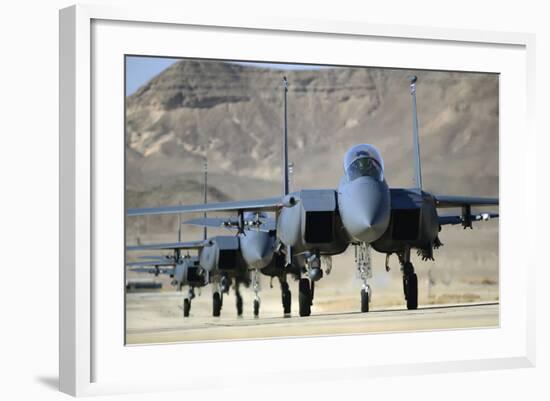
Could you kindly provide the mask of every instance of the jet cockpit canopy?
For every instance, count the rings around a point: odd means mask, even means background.
[[[368,176],[372,177],[382,182],[384,178],[384,170],[383,161],[379,151],[373,146],[369,144],[360,144],[354,146],[348,150],[344,158],[344,170],[348,180],[352,181],[359,177]]]

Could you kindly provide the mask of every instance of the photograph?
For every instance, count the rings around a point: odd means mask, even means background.
[[[499,73],[401,69],[371,66],[301,64],[267,60],[224,60],[126,54],[124,60],[125,182],[125,271],[125,345],[136,345],[204,341],[263,339],[499,327]]]

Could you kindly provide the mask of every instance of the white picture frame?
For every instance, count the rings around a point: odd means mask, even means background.
[[[142,391],[199,389],[212,381],[204,351],[241,359],[241,368],[214,373],[215,387],[234,386],[231,374],[246,372],[246,363],[254,354],[263,353],[271,357],[258,362],[248,374],[261,384],[265,373],[276,379],[308,381],[366,377],[535,366],[534,319],[535,301],[533,275],[535,264],[533,253],[528,252],[517,258],[508,243],[531,248],[528,239],[516,237],[511,228],[519,221],[527,222],[529,232],[535,232],[536,210],[525,201],[535,190],[535,177],[524,172],[534,171],[535,136],[532,126],[534,94],[534,36],[527,34],[381,25],[358,22],[264,18],[229,20],[201,15],[186,15],[184,10],[77,5],[60,11],[60,390],[74,396]],[[117,288],[123,287],[115,271],[110,278],[93,270],[106,256],[102,252],[102,241],[124,244],[118,230],[101,231],[109,217],[120,218],[121,207],[107,210],[101,198],[106,192],[121,195],[120,174],[112,173],[113,179],[104,180],[105,171],[120,171],[116,147],[94,137],[94,129],[109,127],[109,118],[102,119],[102,109],[107,108],[114,113],[122,109],[123,101],[106,96],[102,89],[91,85],[105,78],[119,84],[121,71],[110,69],[125,46],[125,42],[137,41],[142,54],[177,56],[174,44],[160,39],[169,33],[191,29],[201,48],[191,56],[208,54],[209,35],[222,33],[236,42],[249,40],[250,35],[260,34],[265,43],[283,43],[285,39],[329,42],[335,38],[343,45],[373,41],[373,54],[383,54],[376,45],[397,46],[404,52],[426,52],[425,45],[450,58],[435,63],[427,57],[415,60],[410,66],[416,68],[472,70],[452,60],[453,54],[479,54],[480,71],[499,72],[503,78],[501,94],[501,242],[501,325],[498,329],[353,336],[343,338],[261,340],[204,344],[125,347],[119,333],[123,323],[120,309],[110,316],[97,296],[98,286],[109,302],[119,307]],[[367,340],[378,348],[388,339],[398,343],[403,335],[417,344],[431,344],[436,354],[438,341],[454,341],[453,349],[423,358],[413,354],[404,358],[370,352],[368,361],[351,353],[341,353],[342,347],[361,347]],[[168,361],[176,352],[193,358],[196,363],[187,380],[173,380],[166,372],[157,374],[149,372],[145,381],[132,366]],[[287,368],[277,358],[282,343],[288,352],[303,352],[309,356],[308,362]],[[216,58],[265,59],[266,55],[252,56],[250,46],[243,45],[239,56],[235,56],[236,49],[226,49]],[[292,45],[287,59],[274,61],[324,62],[327,55],[291,56]],[[383,61],[377,60],[371,65],[403,67],[403,58],[412,56],[408,53]],[[512,152],[521,161],[514,172],[503,163]],[[523,192],[512,191],[506,180],[522,180]],[[316,356],[313,349],[321,343],[330,366]],[[482,65],[487,49],[493,49],[496,57]],[[509,282],[511,264],[523,267]],[[523,132],[521,146],[509,132]],[[518,301],[506,298],[513,288]],[[365,65],[358,54],[356,65]],[[124,97],[121,84],[118,96]]]

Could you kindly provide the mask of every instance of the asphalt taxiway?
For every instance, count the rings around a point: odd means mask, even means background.
[[[232,298],[225,301],[221,317],[212,317],[208,302],[203,302],[193,306],[190,317],[183,319],[180,304],[181,294],[177,295],[157,293],[145,294],[127,294],[126,344],[165,343],[195,341],[205,341],[326,335],[395,332],[414,330],[438,330],[445,329],[499,327],[499,302],[488,302],[453,305],[420,305],[418,310],[408,310],[401,307],[373,309],[368,313],[351,312],[325,312],[312,310],[312,315],[308,317],[298,317],[296,311],[289,317],[283,317],[279,308],[264,310],[260,318],[255,318],[249,313],[241,317],[236,317]]]

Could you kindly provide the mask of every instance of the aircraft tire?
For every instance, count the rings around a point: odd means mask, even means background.
[[[242,316],[243,312],[243,300],[241,295],[237,293],[236,298],[236,302],[237,314],[238,316]]]
[[[311,314],[311,289],[309,281],[306,277],[299,280],[299,314],[301,317],[310,316]]]
[[[291,312],[291,291],[289,290],[289,286],[287,282],[283,282],[281,285],[281,293],[283,310],[285,315],[290,314]]]
[[[405,300],[407,299],[407,279],[410,275],[414,274],[414,268],[411,262],[406,262],[403,267],[403,289]]]
[[[191,304],[190,300],[187,298],[184,299],[183,308],[183,316],[185,317],[189,317],[190,312]]]
[[[284,293],[283,291],[283,306],[284,314],[290,314],[291,312],[291,291],[287,289]]]
[[[418,305],[418,284],[417,277],[416,273],[412,273],[405,278],[406,283],[407,297],[406,296],[407,305],[407,309],[412,310],[417,309]]]
[[[221,312],[221,297],[219,292],[215,292],[213,295],[213,316],[215,317],[219,317]]]
[[[256,299],[255,298],[253,305],[253,311],[254,317],[258,317],[259,316],[260,302]]]
[[[364,289],[362,289],[361,292],[361,312],[364,313],[369,311],[369,296],[368,292]]]

